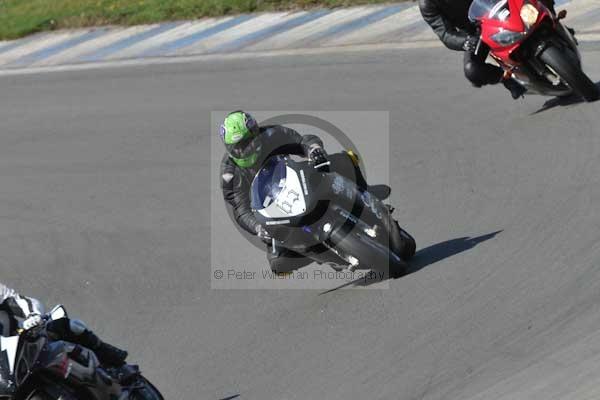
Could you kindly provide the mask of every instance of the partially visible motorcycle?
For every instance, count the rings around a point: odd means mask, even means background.
[[[47,328],[49,322],[68,317],[65,307],[59,305],[43,318],[45,324],[27,331],[19,330],[15,336],[5,337],[0,336],[0,400],[163,400],[162,395],[140,372],[137,366],[125,365],[120,368],[104,368],[92,350],[64,341],[52,340]]]
[[[600,96],[600,90],[583,71],[581,55],[578,49],[578,44],[570,29],[566,28],[560,21],[566,17],[566,10],[555,15],[538,0],[474,0],[469,11],[469,19],[478,25],[481,35],[480,41],[489,46],[491,57],[506,71],[506,77],[513,77],[528,89],[528,93],[562,97],[576,94],[589,102],[597,100]]]
[[[319,253],[324,249],[333,253],[338,265],[349,270],[360,269],[370,269],[389,272],[390,276],[401,276],[407,272],[407,262],[415,253],[416,245],[414,239],[391,218],[391,207],[386,205],[374,194],[361,188],[345,175],[326,169],[316,169],[312,162],[304,160],[295,160],[289,156],[276,156],[267,160],[257,173],[251,185],[251,204],[255,216],[273,238],[273,249],[281,246],[320,262]],[[341,163],[347,163],[346,170],[352,169],[352,157],[343,154],[333,156],[337,169],[344,169]]]

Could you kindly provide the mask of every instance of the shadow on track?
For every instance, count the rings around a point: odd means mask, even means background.
[[[221,399],[222,400],[230,400],[237,399],[241,396],[238,394],[233,396],[232,396]]]
[[[488,234],[476,237],[465,237],[457,238],[438,243],[425,248],[418,251],[410,262],[408,271],[404,276],[414,273],[426,267],[436,263],[444,259],[449,258],[457,254],[470,250],[479,244],[491,239],[503,231],[499,230]],[[363,277],[328,290],[319,294],[320,295],[326,294],[350,286],[367,286],[389,279],[389,275],[382,279],[376,278],[365,280]]]
[[[409,269],[407,275],[418,271],[428,266],[455,255],[469,250],[481,243],[494,238],[497,235],[503,231],[499,230],[488,234],[476,237],[464,237],[453,239],[435,244],[420,250],[416,254],[409,264]]]
[[[578,95],[572,95],[567,97],[557,97],[549,100],[545,102],[543,106],[538,110],[529,115],[535,115],[553,109],[557,107],[565,107],[582,103],[586,101]],[[600,89],[600,82],[596,82],[596,86]]]

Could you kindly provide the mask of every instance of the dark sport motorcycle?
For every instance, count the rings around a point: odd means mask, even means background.
[[[414,255],[416,246],[413,238],[401,228],[391,216],[392,209],[371,193],[360,188],[349,177],[351,173],[342,174],[326,169],[316,169],[311,161],[295,160],[288,156],[276,156],[267,160],[255,177],[251,186],[251,204],[255,216],[273,238],[273,247],[281,246],[320,262],[326,262],[332,257],[321,257],[326,250],[335,254],[338,264],[351,270],[359,269],[372,269],[387,272],[392,276],[402,276],[406,271],[406,261]],[[333,165],[336,171],[353,171],[354,154],[342,154],[331,156],[337,160]]]
[[[143,377],[136,366],[126,365],[120,368],[106,369],[102,367],[93,351],[65,341],[52,341],[45,326],[51,321],[67,318],[66,310],[61,306],[57,306],[44,318],[45,324],[28,331],[19,331],[17,336],[0,337],[0,400],[163,400],[162,396],[154,386]]]
[[[583,71],[577,42],[571,31],[560,22],[566,15],[566,11],[562,11],[556,16],[538,0],[474,0],[469,11],[469,19],[478,25],[481,33],[481,40],[491,49],[490,54],[506,72],[507,76],[513,77],[528,89],[528,93],[563,97],[576,94],[588,101],[596,101],[600,96],[600,90]]]

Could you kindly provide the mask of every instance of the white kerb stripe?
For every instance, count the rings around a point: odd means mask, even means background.
[[[207,27],[214,25],[219,20],[213,19],[205,19],[207,20],[200,21],[188,22],[146,39],[129,47],[115,53],[106,58],[107,59],[133,58],[147,51],[171,41],[187,36]]]
[[[186,48],[185,54],[196,54],[208,51],[212,48],[228,43],[252,33],[284,21],[290,17],[290,15],[296,16],[299,14],[281,13],[266,13],[257,16],[236,26],[219,33],[199,42],[196,44]]]
[[[39,61],[32,65],[36,66],[53,65],[75,60],[79,57],[110,45],[123,39],[148,30],[154,28],[156,25],[145,25],[128,28],[116,28],[97,38],[86,41],[67,50],[55,55]]]
[[[294,47],[295,44],[302,43],[305,39],[329,29],[334,26],[342,24],[365,16],[373,12],[373,7],[357,7],[359,8],[344,9],[336,11],[303,25],[299,26],[288,31],[274,36],[247,48],[250,50],[265,50]]]
[[[67,32],[55,33],[51,33],[40,35],[39,39],[30,42],[22,46],[18,46],[4,53],[0,53],[0,64],[6,64],[32,53],[57,44],[64,40],[70,39],[86,33],[88,31],[65,31]]]
[[[403,28],[415,23],[425,23],[422,18],[420,11],[417,7],[412,7],[392,15],[382,20],[342,36],[333,38],[324,43],[327,45],[342,45],[358,43],[364,43]]]

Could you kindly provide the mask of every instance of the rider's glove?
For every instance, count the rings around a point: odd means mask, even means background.
[[[474,53],[477,49],[480,39],[478,36],[468,36],[463,44],[463,50],[469,52]]]
[[[319,169],[322,167],[329,165],[329,163],[326,152],[322,147],[318,146],[313,146],[308,155],[309,160],[313,162],[315,169]]]
[[[256,226],[256,232],[258,237],[262,240],[266,242],[270,241],[272,239],[270,235],[266,230],[261,224],[260,224]]]
[[[43,324],[43,320],[41,315],[37,313],[32,313],[24,320],[23,325],[23,329],[28,330],[35,328],[42,325]]]

